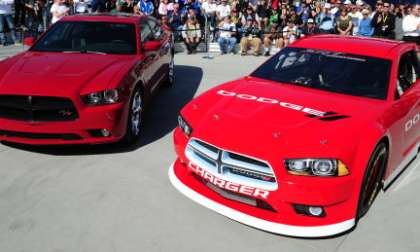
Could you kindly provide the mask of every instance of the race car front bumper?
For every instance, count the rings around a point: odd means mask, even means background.
[[[273,233],[297,237],[326,237],[342,233],[352,228],[356,223],[355,218],[352,218],[332,224],[322,225],[313,225],[303,226],[284,223],[284,217],[278,218],[281,213],[275,213],[261,209],[228,199],[220,195],[198,180],[190,170],[178,159],[171,166],[168,173],[170,180],[174,187],[190,199],[202,205],[227,217],[250,226]],[[310,224],[314,217],[306,217],[288,216],[292,218],[308,218]]]

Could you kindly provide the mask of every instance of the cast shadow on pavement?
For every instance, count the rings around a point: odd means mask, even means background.
[[[12,143],[7,142],[3,142],[4,145],[21,150],[51,155],[63,156],[80,155],[91,155],[117,153],[121,153],[134,151],[163,137],[172,131],[177,125],[177,119],[180,109],[193,98],[201,82],[203,75],[202,69],[198,67],[182,65],[175,65],[175,83],[173,87],[168,88],[162,87],[148,105],[144,115],[142,133],[140,140],[131,145],[126,145],[122,143],[117,143],[98,145],[78,145],[56,146],[35,146]]]

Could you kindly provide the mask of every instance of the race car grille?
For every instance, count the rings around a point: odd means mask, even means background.
[[[79,117],[77,111],[74,105],[70,99],[58,97],[30,96],[6,95],[0,95],[0,118],[22,121],[40,122],[57,121],[70,121],[75,120]]]
[[[246,185],[262,189],[271,190],[277,189],[277,184],[275,176],[271,167],[267,162],[251,157],[225,150],[223,150],[217,147],[197,139],[191,139],[188,144],[185,151],[186,157],[193,163],[197,165],[222,179],[243,185]]]
[[[9,137],[14,137],[32,139],[36,139],[40,140],[45,139],[52,139],[71,140],[79,140],[83,138],[78,135],[74,134],[59,134],[39,133],[20,132],[12,131],[0,130],[0,136]]]

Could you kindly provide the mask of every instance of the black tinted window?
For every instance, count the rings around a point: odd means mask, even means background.
[[[55,25],[48,31],[46,35],[41,38],[32,49],[34,51],[65,52],[85,52],[89,51],[94,52],[101,52],[109,54],[136,54],[136,37],[135,28],[133,24],[102,22],[60,22]]]
[[[297,85],[334,92],[351,95],[381,99],[385,99],[387,95],[391,62],[388,60],[364,56],[325,51],[296,48],[285,48],[257,69],[252,76],[292,85]]]

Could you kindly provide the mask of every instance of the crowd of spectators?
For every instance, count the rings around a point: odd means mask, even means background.
[[[43,31],[63,17],[67,15],[96,12],[106,12],[115,13],[120,12],[149,15],[153,15],[173,30],[177,39],[183,40],[189,53],[194,53],[206,34],[208,39],[219,44],[222,54],[231,53],[237,53],[236,46],[239,42],[239,53],[245,55],[251,50],[254,55],[264,54],[268,56],[272,47],[282,48],[300,37],[315,34],[333,34],[362,36],[404,40],[420,42],[420,5],[399,4],[395,5],[389,2],[376,1],[374,6],[369,5],[361,0],[53,0],[0,0],[0,39],[2,44],[6,43],[5,36],[5,29],[10,30],[12,43],[16,41],[15,28],[26,30],[35,34]],[[206,24],[208,33],[203,32]]]

